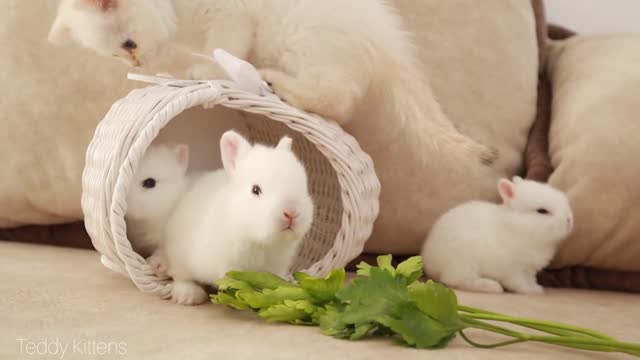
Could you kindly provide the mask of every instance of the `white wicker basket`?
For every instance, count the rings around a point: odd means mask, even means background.
[[[315,275],[323,275],[333,268],[342,267],[359,254],[370,234],[379,209],[380,184],[375,174],[371,158],[362,151],[355,139],[333,123],[293,108],[272,95],[260,96],[240,89],[237,83],[228,81],[168,81],[163,84],[136,90],[114,104],[98,127],[88,148],[83,180],[82,206],[85,217],[85,225],[95,247],[102,255],[102,264],[129,277],[140,290],[165,297],[169,294],[171,283],[155,276],[143,257],[134,252],[128,239],[124,217],[127,207],[125,199],[136,168],[143,154],[162,128],[183,111],[204,104],[227,107],[244,113],[243,117],[250,141],[275,144],[285,132],[294,138],[294,149],[306,166],[316,210],[314,222],[311,230],[304,240],[292,270],[303,270]],[[220,134],[211,134],[211,142],[218,142]],[[211,122],[217,120],[212,114]]]

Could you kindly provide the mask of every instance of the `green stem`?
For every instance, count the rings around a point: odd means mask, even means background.
[[[541,326],[522,324],[517,324],[517,325],[522,327],[531,329],[550,334],[558,336],[574,336],[577,334],[576,333],[569,331]]]
[[[516,338],[526,341],[530,340],[529,339],[529,335],[491,324],[476,320],[464,317],[462,317],[463,322],[468,326],[474,328],[485,330],[496,333]]]
[[[575,337],[561,336],[546,336],[532,335],[518,332],[494,325],[470,318],[466,318],[464,314],[462,317],[465,324],[469,327],[488,331],[508,336],[518,340],[518,342],[532,341],[545,343],[577,349],[594,351],[611,352],[621,352],[640,357],[640,345],[626,343],[610,340],[591,338],[580,336]],[[463,339],[476,347],[476,343],[469,341],[467,337],[463,336]]]
[[[635,353],[640,356],[640,345],[638,345],[616,341],[608,340],[591,339],[583,337],[563,337],[545,336],[531,335],[529,340],[534,341],[558,344],[583,345],[603,347],[604,348],[609,348],[613,351],[620,350],[626,350]]]
[[[472,341],[469,337],[468,338],[464,332],[465,331],[460,330],[459,333],[462,338],[468,343],[475,347],[488,349],[500,347],[514,344],[524,342],[528,341],[526,340],[520,339],[516,339],[497,343],[491,344],[482,344]]]
[[[559,336],[574,336],[577,334],[583,334],[598,339],[615,341],[615,339],[605,334],[600,333],[593,330],[575,326],[552,322],[521,318],[508,316],[483,310],[465,306],[458,306],[459,310],[470,314],[464,315],[477,319],[490,320],[510,323]]]
[[[520,343],[521,342],[532,341],[531,336],[527,334],[518,332],[494,325],[487,323],[475,320],[469,319],[464,319],[464,321],[469,327],[492,332],[500,334],[518,339]],[[599,347],[580,345],[558,345],[582,350],[599,351],[603,351],[603,347]],[[468,336],[466,339],[463,335],[463,339],[472,345],[476,347],[476,343],[472,341],[468,341]],[[605,352],[609,350],[604,349]]]

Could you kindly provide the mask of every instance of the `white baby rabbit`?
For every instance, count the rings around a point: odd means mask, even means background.
[[[481,292],[498,293],[503,292],[503,287],[516,293],[537,294],[543,293],[543,288],[536,282],[536,273],[549,264],[560,242],[569,235],[573,226],[573,215],[567,198],[565,194],[545,184],[514,177],[512,182],[506,179],[501,179],[498,184],[498,189],[503,201],[501,205],[485,202],[473,201],[454,208],[446,213],[436,222],[426,240],[422,252],[427,275],[450,286],[465,290]]]
[[[164,275],[167,269],[166,259],[158,248],[166,241],[166,227],[170,216],[188,186],[189,182],[187,171],[189,160],[189,149],[187,145],[181,144],[176,146],[162,145],[153,145],[148,148],[135,171],[133,182],[127,196],[127,211],[125,217],[127,224],[127,233],[134,249],[143,256],[151,255],[147,260],[158,275]]]
[[[303,238],[311,226],[313,215],[313,204],[307,186],[307,177],[303,165],[291,151],[292,140],[284,136],[275,148],[261,145],[252,145],[235,131],[227,131],[220,140],[223,169],[208,173],[199,178],[185,194],[171,218],[168,227],[167,253],[169,261],[169,273],[174,279],[171,297],[172,302],[187,305],[199,304],[207,300],[207,293],[196,283],[211,284],[231,270],[248,271],[266,271],[285,276]]]

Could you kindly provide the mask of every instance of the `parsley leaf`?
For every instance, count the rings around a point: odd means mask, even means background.
[[[412,302],[404,302],[396,306],[393,310],[391,315],[385,316],[378,319],[379,323],[389,328],[404,340],[408,345],[415,346],[419,348],[436,348],[445,346],[455,335],[459,328],[446,326],[424,313]]]
[[[256,289],[275,289],[281,286],[293,286],[292,284],[276,275],[268,272],[249,272],[231,271],[226,274],[226,278],[243,282]],[[220,282],[225,283],[225,278],[217,281],[216,285],[220,286]]]
[[[337,292],[343,287],[346,274],[344,269],[337,269],[332,271],[324,278],[316,278],[304,273],[298,272],[294,274],[294,277],[297,281],[299,286],[314,298],[319,301],[324,302],[334,299]]]
[[[345,269],[334,270],[325,277],[318,278],[302,273],[293,274],[298,284],[292,284],[273,274],[261,272],[229,272],[225,278],[216,281],[219,292],[211,297],[212,302],[243,310],[252,310],[266,320],[308,325],[318,325],[326,335],[354,340],[372,336],[391,336],[410,346],[433,349],[446,346],[456,333],[468,327],[472,327],[512,337],[512,340],[494,344],[478,344],[463,336],[466,341],[475,346],[486,347],[498,347],[529,340],[599,351],[618,351],[640,356],[640,344],[621,343],[610,337],[590,330],[561,324],[516,318],[458,305],[455,293],[444,285],[431,281],[423,282],[419,281],[423,274],[421,257],[412,257],[393,268],[391,256],[379,256],[377,260],[378,267],[363,263],[358,265],[358,277],[345,286]],[[541,336],[520,333],[481,321],[486,318],[532,328],[555,336]]]
[[[423,268],[423,262],[421,256],[415,256],[409,258],[398,265],[396,269],[396,274],[405,277],[407,280],[408,284],[412,284],[424,275]]]
[[[385,315],[395,306],[400,303],[409,301],[406,279],[393,276],[390,272],[373,266],[370,270],[370,276],[357,278],[337,294],[338,299],[349,305],[345,307],[342,316],[345,323],[353,325],[357,327],[366,323],[374,322],[381,316]]]
[[[459,323],[458,307],[457,298],[454,292],[443,285],[430,280],[425,283],[415,283],[408,287],[409,297],[416,305],[420,311],[436,320],[440,322],[454,325]]]
[[[259,316],[269,321],[289,322],[295,324],[312,324],[312,314],[316,311],[316,307],[308,300],[284,300],[282,304],[275,305],[263,309],[258,312]]]

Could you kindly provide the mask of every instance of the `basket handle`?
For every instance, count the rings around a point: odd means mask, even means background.
[[[212,56],[197,53],[193,53],[193,55],[210,61],[217,62],[238,89],[261,96],[267,96],[273,94],[273,90],[261,77],[257,69],[250,63],[234,56],[222,49],[215,49]],[[203,80],[185,80],[177,79],[165,74],[153,76],[129,72],[127,77],[131,80],[167,86],[182,87],[208,82]]]

